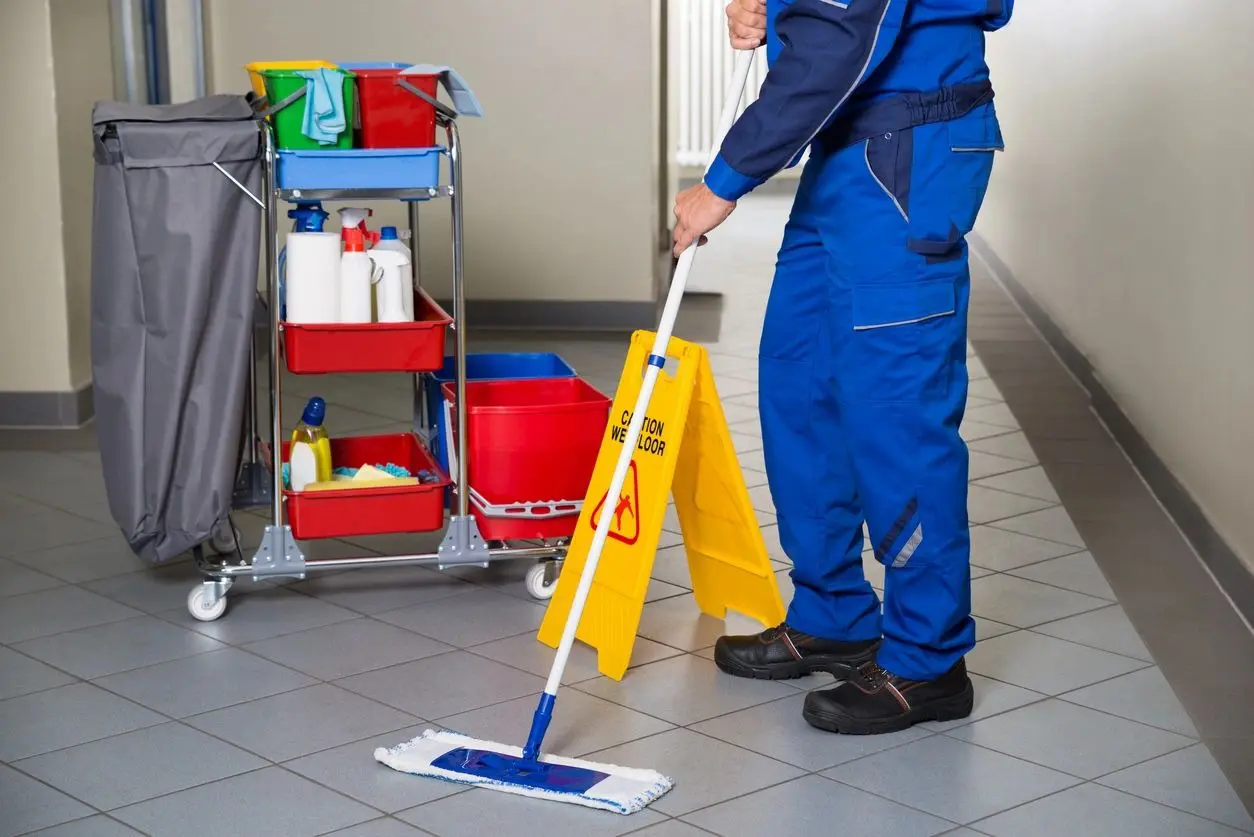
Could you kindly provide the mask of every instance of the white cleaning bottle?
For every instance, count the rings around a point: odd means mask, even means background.
[[[374,271],[370,258],[366,253],[364,237],[360,229],[354,227],[343,229],[343,249],[340,266],[340,323],[371,323],[371,286]]]
[[[379,229],[379,239],[371,249],[371,252],[389,250],[404,254],[407,264],[413,264],[412,252],[408,244],[398,236],[397,228],[393,226],[385,226]],[[405,287],[407,292],[403,295],[407,320],[411,321],[415,318],[413,287],[412,277],[414,272],[410,271],[405,276]]]
[[[413,290],[408,269],[410,261],[407,253],[376,247],[369,252],[369,257],[383,272],[377,288],[378,308],[378,321],[382,323],[413,322]]]

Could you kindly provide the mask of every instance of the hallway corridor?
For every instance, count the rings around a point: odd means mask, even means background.
[[[713,667],[711,649],[721,632],[759,629],[735,615],[725,625],[698,614],[673,513],[667,523],[631,671],[619,684],[599,676],[586,647],[575,652],[548,744],[563,754],[656,769],[675,777],[676,789],[641,814],[626,818],[394,774],[371,760],[373,747],[398,743],[433,724],[504,742],[523,735],[552,653],[533,638],[543,611],[522,588],[523,565],[438,573],[426,569],[364,571],[237,587],[226,616],[213,624],[192,621],[183,602],[196,575],[187,563],[150,571],[133,558],[109,517],[93,430],[0,433],[0,837],[35,833],[60,837],[223,837],[227,835],[375,837],[491,835],[806,837],[816,834],[979,837],[1237,837],[1254,829],[1234,786],[1254,803],[1253,637],[1089,410],[1083,393],[979,261],[971,324],[971,394],[963,433],[971,447],[972,592],[980,642],[968,659],[978,693],[972,718],[883,737],[843,738],[812,731],[799,716],[804,690],[828,685],[820,676],[790,683],[732,680]],[[725,296],[717,325],[695,301],[678,334],[706,342],[750,491],[788,600],[788,559],[779,551],[756,414],[756,346],[787,198],[764,196],[747,200],[698,258],[693,285]],[[325,396],[332,434],[406,427],[410,397],[404,376],[285,380],[288,424],[309,395]],[[474,334],[471,350],[556,350],[595,385],[612,392],[625,350],[625,338]],[[426,539],[390,537],[308,545],[316,557],[416,549]],[[237,516],[249,551],[257,545],[265,519],[252,513]],[[864,552],[867,577],[880,589],[884,570]]]

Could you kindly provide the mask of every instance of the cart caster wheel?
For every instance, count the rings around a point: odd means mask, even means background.
[[[204,584],[199,584],[188,593],[187,604],[190,615],[198,621],[209,622],[215,621],[223,615],[227,606],[227,598],[225,594],[221,595],[213,604],[209,604],[208,587]]]
[[[237,546],[241,541],[241,536],[237,527],[232,523],[220,524],[213,532],[209,541],[210,548],[219,555],[233,555],[237,550]]]
[[[526,589],[531,596],[540,600],[547,600],[553,597],[557,584],[556,575],[551,582],[546,582],[546,563],[539,563],[527,570],[525,581]]]

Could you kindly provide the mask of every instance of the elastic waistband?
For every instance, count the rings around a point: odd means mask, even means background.
[[[879,101],[840,117],[820,132],[816,138],[827,150],[836,151],[875,136],[929,124],[953,120],[992,100],[994,96],[991,81],[986,81],[955,85],[924,93],[904,93]]]

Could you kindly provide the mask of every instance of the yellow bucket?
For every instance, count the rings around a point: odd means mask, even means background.
[[[331,62],[323,60],[294,60],[290,61],[278,61],[256,62],[246,64],[245,68],[249,75],[253,91],[259,96],[266,96],[266,90],[262,72],[266,70],[299,70],[322,69],[336,69],[337,65]]]

